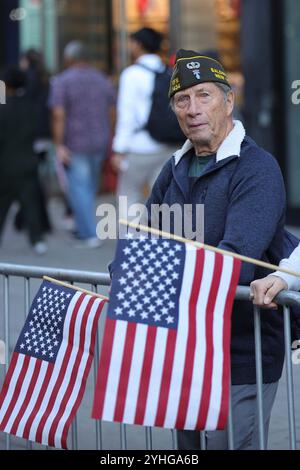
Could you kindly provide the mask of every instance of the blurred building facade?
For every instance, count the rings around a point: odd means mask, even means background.
[[[17,52],[34,46],[43,50],[48,68],[54,72],[62,67],[62,50],[68,41],[75,38],[83,39],[88,45],[92,60],[107,71],[117,72],[128,64],[127,49],[128,33],[144,25],[154,27],[164,33],[170,38],[164,45],[166,55],[176,51],[177,47],[195,48],[207,51],[218,51],[230,69],[239,67],[239,31],[240,27],[238,7],[240,0],[0,0],[3,40],[0,45],[1,55],[12,40],[10,31],[17,31],[14,42],[1,60],[15,59]]]
[[[33,47],[43,50],[48,69],[54,73],[62,68],[62,51],[67,42],[75,38],[82,39],[87,43],[93,63],[115,77],[129,62],[127,43],[128,33],[142,26],[151,26],[165,33],[168,38],[164,44],[164,56],[168,60],[179,47],[198,50],[218,56],[230,73],[230,78],[238,94],[238,103],[249,135],[275,155],[283,171],[287,187],[289,221],[300,225],[300,160],[298,153],[300,138],[300,106],[292,102],[292,83],[300,78],[300,63],[298,59],[300,50],[300,2],[293,0],[0,0],[0,65],[16,61],[20,51]]]
[[[293,98],[293,84],[300,79],[300,62],[298,58],[300,53],[300,2],[292,0],[241,0],[241,46],[242,68],[245,79],[244,100],[245,104],[244,115],[248,133],[260,144],[264,146],[275,155],[282,169],[287,189],[287,222],[296,225],[300,225],[300,160],[299,156],[300,134],[300,99],[298,105]]]
[[[13,62],[18,59],[19,43],[19,26],[17,22],[11,20],[11,12],[18,8],[19,0],[5,0],[0,3],[0,66],[8,63]]]

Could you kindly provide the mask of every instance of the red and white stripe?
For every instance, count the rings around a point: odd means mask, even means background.
[[[186,257],[179,303],[179,321],[177,330],[131,323],[121,320],[114,320],[107,318],[101,356],[92,417],[103,420],[180,429],[223,429],[227,420],[230,379],[230,324],[231,310],[240,269],[240,263],[231,257],[186,246]]]
[[[66,448],[68,430],[81,401],[92,360],[98,319],[105,302],[101,299],[77,292],[71,300],[66,315],[63,332],[63,339],[55,363],[49,363],[45,361],[14,352],[0,397],[0,430],[21,437],[47,445]]]

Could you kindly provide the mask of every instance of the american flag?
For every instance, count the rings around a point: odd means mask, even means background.
[[[106,322],[93,408],[93,418],[119,422],[176,429],[207,430],[223,429],[226,425],[229,405],[230,373],[230,338],[231,312],[240,270],[240,261],[228,255],[223,255],[172,240],[160,239],[142,239],[120,240],[118,245],[109,306]]]
[[[9,367],[0,396],[0,430],[23,438],[54,447],[67,448],[67,436],[70,425],[81,402],[92,360],[98,319],[105,302],[98,297],[79,292],[44,280],[33,302],[28,316],[13,353]]]

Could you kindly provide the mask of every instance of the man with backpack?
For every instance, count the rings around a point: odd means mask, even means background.
[[[130,35],[130,49],[131,57],[134,63],[123,71],[120,77],[117,111],[117,120],[116,131],[113,143],[113,165],[119,176],[117,195],[119,203],[119,212],[121,217],[127,217],[127,207],[135,203],[142,202],[146,185],[151,188],[163,165],[178,146],[178,142],[183,141],[184,137],[180,130],[175,116],[168,103],[168,90],[170,78],[169,72],[158,54],[163,36],[158,32],[150,28],[143,28]],[[125,202],[120,196],[127,196],[127,201]]]

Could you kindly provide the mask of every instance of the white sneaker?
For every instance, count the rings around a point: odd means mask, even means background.
[[[36,254],[41,255],[45,254],[48,250],[48,247],[46,243],[42,241],[38,242],[33,245],[33,250],[34,250]]]
[[[94,248],[98,248],[102,246],[104,242],[96,237],[92,237],[94,238],[90,238],[86,239],[77,241],[75,245],[78,248],[89,248],[93,249]]]

